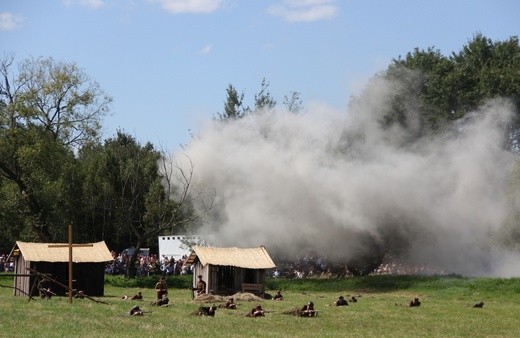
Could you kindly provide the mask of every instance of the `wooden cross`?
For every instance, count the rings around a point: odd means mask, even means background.
[[[69,248],[69,252],[68,281],[68,293],[69,303],[72,303],[73,287],[72,288],[73,279],[73,275],[72,271],[73,265],[73,247],[92,247],[94,244],[72,244],[72,224],[69,224],[68,235],[68,244],[49,244],[48,248],[54,248],[67,247]]]

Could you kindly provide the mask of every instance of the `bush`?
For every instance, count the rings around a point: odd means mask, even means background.
[[[123,275],[105,275],[105,283],[118,287],[129,288],[154,288],[160,277],[159,275],[147,276],[143,277],[129,278]],[[190,287],[192,283],[192,275],[184,275],[180,276],[166,276],[167,285],[172,288],[177,288],[181,289]]]

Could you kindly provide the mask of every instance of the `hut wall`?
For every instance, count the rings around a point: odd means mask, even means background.
[[[28,276],[14,276],[14,296],[25,296],[29,294],[30,290],[31,282],[31,278]],[[26,275],[30,273],[25,267],[30,267],[30,262],[26,261],[22,255],[18,255],[15,260],[15,267],[14,274],[19,275]]]

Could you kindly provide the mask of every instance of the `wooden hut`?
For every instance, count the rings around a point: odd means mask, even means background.
[[[14,258],[15,265],[14,290],[14,295],[26,295],[30,294],[34,296],[37,291],[33,286],[38,277],[31,275],[29,277],[30,272],[27,268],[33,269],[41,273],[45,274],[64,285],[68,285],[68,279],[69,249],[65,243],[62,247],[51,247],[57,243],[33,243],[17,241],[10,253],[10,257]],[[87,247],[74,247],[72,256],[73,266],[73,288],[77,290],[82,290],[86,295],[93,296],[104,296],[104,280],[105,266],[106,262],[114,260],[104,241],[101,242],[94,243]],[[53,285],[51,290],[58,295],[66,295],[67,289]]]
[[[264,281],[265,271],[276,267],[269,255],[266,249],[262,246],[254,248],[218,247],[213,247],[195,246],[186,263],[193,265],[193,288],[197,283],[197,278],[200,274],[205,282],[206,280],[206,293],[212,292],[216,294],[233,294],[240,291],[254,293],[262,297],[264,296]]]

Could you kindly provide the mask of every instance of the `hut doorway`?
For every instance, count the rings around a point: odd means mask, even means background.
[[[222,293],[226,294],[231,292],[234,288],[235,284],[235,268],[230,266],[220,266],[218,269],[218,279],[219,283],[218,288],[218,293]]]

